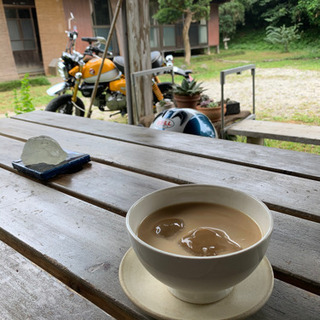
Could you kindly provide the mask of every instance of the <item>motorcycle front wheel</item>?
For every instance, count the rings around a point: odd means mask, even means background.
[[[81,99],[77,97],[77,99],[76,103],[77,107],[71,102],[72,95],[68,94],[64,94],[64,95],[59,96],[50,101],[48,105],[46,106],[45,111],[55,112],[60,113],[74,115],[83,117],[85,113],[84,110],[85,110],[85,106]]]

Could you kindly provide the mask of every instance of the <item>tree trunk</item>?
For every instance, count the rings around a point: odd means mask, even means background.
[[[187,10],[185,14],[185,18],[183,28],[183,38],[185,53],[185,61],[188,66],[190,64],[191,56],[191,52],[189,36],[189,31],[192,20],[192,12],[189,10]]]

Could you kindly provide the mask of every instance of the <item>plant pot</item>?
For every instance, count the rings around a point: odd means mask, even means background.
[[[197,108],[195,107],[199,104],[200,98],[200,94],[192,96],[190,96],[174,95],[174,100],[177,107],[178,108]]]
[[[160,102],[157,102],[156,105],[156,112],[159,113],[167,109],[173,108],[174,107],[174,103],[171,101],[167,101],[165,105],[161,105]]]
[[[197,106],[196,109],[197,110],[201,112],[207,116],[211,121],[211,122],[215,122],[220,120],[221,118],[221,106],[220,106],[213,108],[209,108]],[[224,104],[224,115],[226,112],[226,104]]]

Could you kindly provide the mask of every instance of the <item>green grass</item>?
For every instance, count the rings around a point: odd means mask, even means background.
[[[303,70],[313,70],[320,71],[320,39],[316,32],[311,31],[303,34],[301,39],[290,45],[290,51],[287,53],[282,52],[282,47],[272,45],[265,41],[265,30],[255,30],[254,32],[244,29],[231,39],[228,50],[224,49],[222,43],[220,46],[220,53],[215,55],[215,49],[211,50],[212,54],[208,55],[205,54],[201,55],[193,56],[191,60],[191,65],[187,67],[194,71],[193,75],[199,80],[206,80],[219,77],[221,71],[226,69],[233,68],[246,64],[255,64],[257,68],[293,68]],[[179,57],[174,59],[175,65],[185,68],[184,58]]]
[[[270,147],[297,151],[304,152],[312,153],[320,155],[320,146],[315,145],[298,143],[285,141],[281,141],[269,139],[265,139],[264,141],[264,145]]]
[[[320,71],[320,49],[317,57],[309,56],[305,51],[298,51],[286,53],[282,53],[277,51],[256,51],[252,50],[240,51],[235,51],[231,55],[231,48],[227,56],[223,50],[218,54],[214,54],[192,57],[190,66],[185,65],[183,58],[175,58],[174,63],[178,66],[184,68],[189,68],[193,70],[193,77],[200,81],[212,79],[218,79],[221,71],[232,68],[235,68],[247,64],[255,64],[257,68],[292,68],[302,70],[311,70]]]
[[[316,145],[299,143],[286,141],[282,141],[270,139],[264,139],[264,146],[283,149],[297,151],[302,152],[306,152],[320,155],[320,146]],[[247,139],[246,137],[242,136],[238,136],[234,137],[229,137],[231,140],[243,143],[246,143]]]
[[[40,86],[31,86],[30,89],[30,93],[32,100],[32,102],[35,107],[36,108],[40,108],[46,106],[52,98],[46,94],[46,90],[51,86],[49,85],[42,85]],[[15,111],[14,110],[14,94],[13,90],[9,90],[11,91],[0,92],[0,114],[4,114]]]

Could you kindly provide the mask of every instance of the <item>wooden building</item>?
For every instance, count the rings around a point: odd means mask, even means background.
[[[3,53],[3,64],[5,68],[0,68],[0,81],[16,79],[27,73],[32,74],[50,74],[50,68],[60,56],[66,46],[67,40],[66,32],[71,11],[75,18],[71,23],[78,28],[79,36],[75,49],[82,53],[87,44],[81,41],[81,37],[97,35],[107,37],[117,0],[1,0],[0,5],[0,43]],[[182,31],[182,23],[172,25],[160,25],[151,17],[157,10],[157,0],[149,0],[150,32],[149,36],[151,50],[158,50],[163,53],[183,50]],[[219,47],[219,27],[218,6],[227,0],[216,0],[211,2],[211,9],[209,22],[204,19],[192,24],[190,32],[191,49]],[[122,54],[122,23],[118,21],[115,34],[109,48],[116,54]]]

